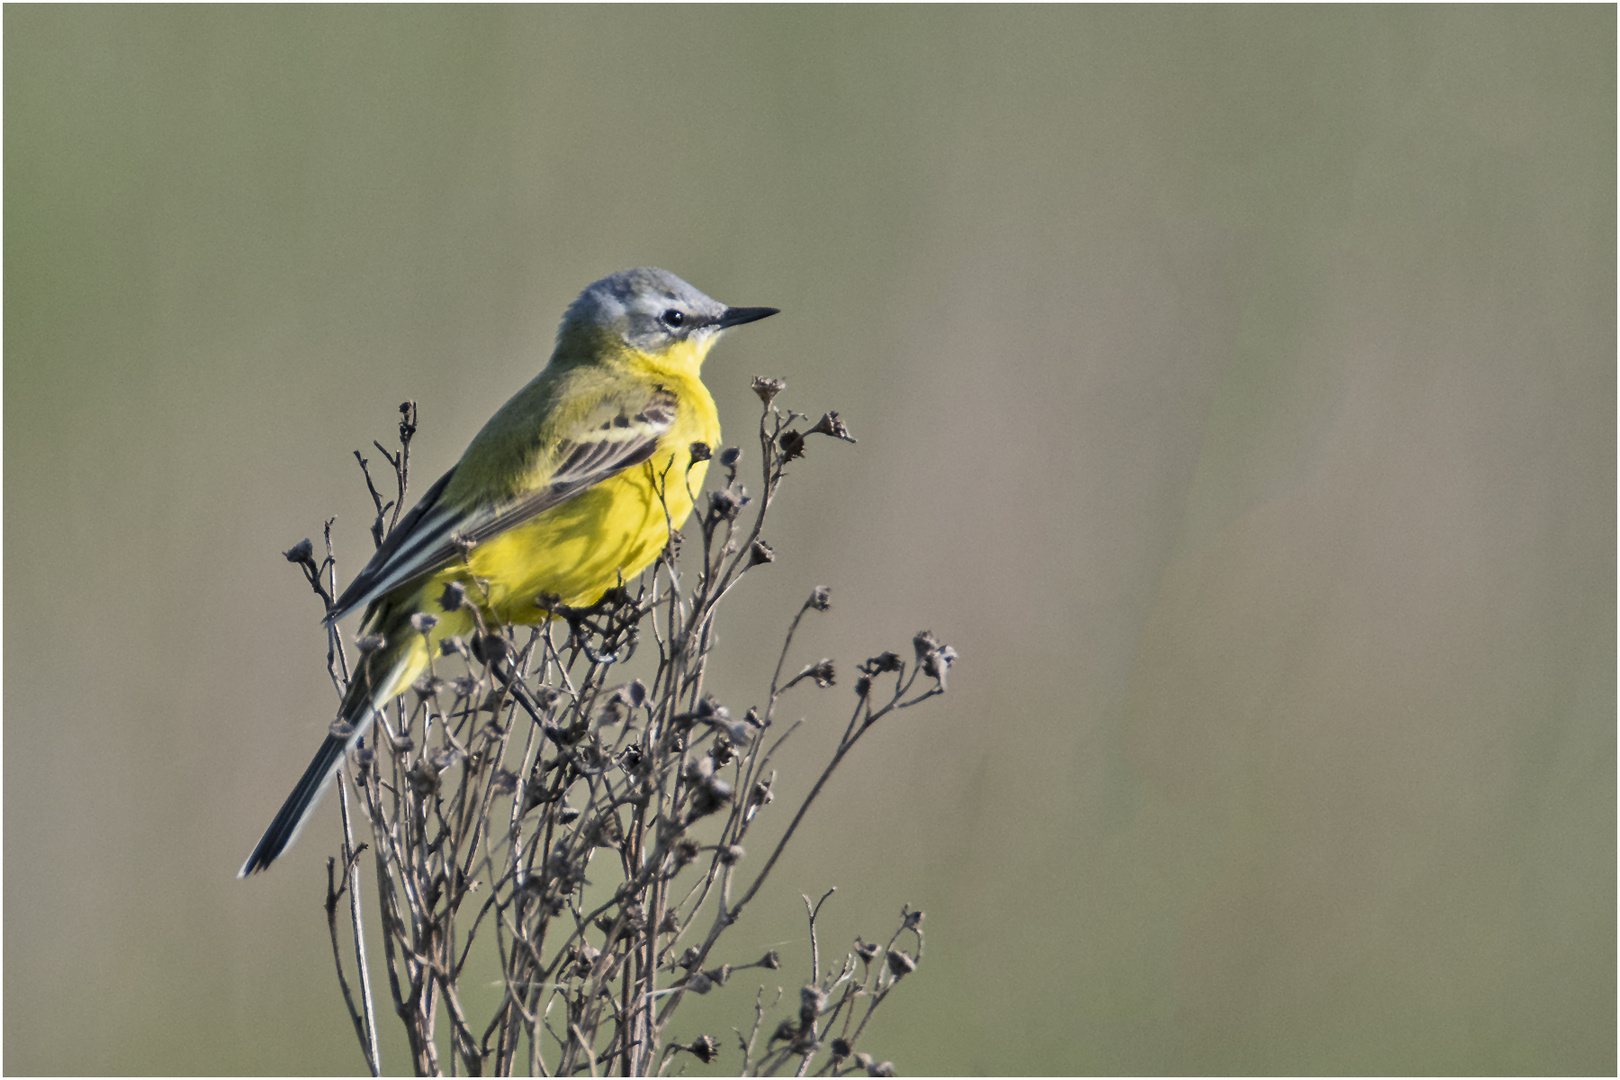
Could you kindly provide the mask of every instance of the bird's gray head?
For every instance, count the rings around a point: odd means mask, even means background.
[[[724,329],[778,313],[775,308],[732,308],[710,297],[673,274],[657,268],[643,267],[615,273],[588,286],[568,308],[559,331],[559,344],[570,332],[595,328],[612,332],[638,351],[656,355],[686,341],[704,351]]]

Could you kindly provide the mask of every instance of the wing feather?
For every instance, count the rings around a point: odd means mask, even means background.
[[[635,414],[623,410],[577,439],[561,441],[556,450],[560,461],[545,484],[506,502],[461,508],[440,504],[443,493],[455,472],[454,467],[436,482],[390,534],[360,574],[348,586],[324,619],[328,624],[394,590],[427,577],[462,558],[466,549],[495,537],[576,496],[616,474],[650,459],[675,420],[677,399],[672,392],[659,387]]]

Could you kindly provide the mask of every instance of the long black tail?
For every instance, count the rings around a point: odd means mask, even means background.
[[[358,726],[348,738],[328,736],[238,874],[239,878],[264,870],[293,843],[317,802],[339,767],[349,747],[360,738],[365,728]]]

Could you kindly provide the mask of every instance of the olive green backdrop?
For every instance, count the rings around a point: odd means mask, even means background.
[[[831,585],[835,608],[808,628],[803,654],[853,664],[928,627],[962,652],[947,699],[877,730],[812,816],[797,857],[734,932],[735,960],[778,945],[790,995],[805,978],[801,894],[831,886],[826,947],[884,932],[905,901],[929,913],[924,964],[879,1014],[865,1046],[904,1072],[1613,1072],[1616,1066],[1615,11],[1611,8],[11,8],[4,10],[4,1068],[9,1072],[353,1072],[362,1066],[332,977],[320,904],[334,803],[272,874],[244,884],[232,876],[332,716],[315,601],[279,553],[333,516],[348,571],[370,550],[352,449],[389,436],[399,400],[421,403],[420,475],[437,476],[491,411],[542,364],[561,310],[586,282],[628,265],[660,264],[731,304],[781,306],[782,316],[728,337],[706,370],[733,439],[752,430],[751,374],[785,377],[792,407],[841,410],[861,443],[819,446],[793,477],[770,537],[782,557],[737,598],[714,686],[734,709],[759,701],[781,628],[812,585]],[[739,978],[682,1020],[721,1039],[725,1072],[758,981]],[[801,698],[794,791],[850,701],[841,686]]]

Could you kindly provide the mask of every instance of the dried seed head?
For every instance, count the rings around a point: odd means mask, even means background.
[[[669,909],[666,913],[663,919],[658,926],[658,933],[663,934],[677,933],[680,929],[680,925],[674,909]]]
[[[831,1053],[834,1060],[841,1060],[850,1056],[852,1048],[851,1044],[846,1040],[842,1038],[834,1038],[831,1044]]]
[[[868,963],[875,958],[880,950],[880,946],[874,943],[865,943],[861,937],[856,938],[855,952],[862,960]]]
[[[509,643],[505,637],[494,633],[477,635],[472,644],[472,653],[475,659],[483,663],[492,664],[505,658],[509,649]]]
[[[834,685],[836,681],[834,662],[830,659],[824,659],[806,669],[807,675],[816,682],[817,686],[823,688]]]
[[[874,1060],[870,1054],[862,1052],[855,1056],[856,1065],[860,1068],[869,1072],[873,1068]]]
[[[693,862],[702,849],[696,841],[689,838],[683,838],[676,845],[674,851],[677,869]]]
[[[773,562],[775,558],[773,549],[764,541],[756,539],[751,545],[749,562],[750,566]]]
[[[416,680],[412,688],[418,697],[424,699],[434,697],[444,685],[444,680],[440,677],[429,674],[425,674]]]
[[[558,813],[558,819],[561,824],[570,824],[577,820],[581,815],[581,811],[579,809],[566,805],[559,808]]]
[[[723,449],[720,454],[718,460],[721,465],[728,468],[734,467],[741,460],[742,452],[740,448],[734,446]]]
[[[767,805],[774,800],[774,794],[769,783],[765,781],[756,781],[750,791],[749,798],[749,805],[755,807]]]
[[[778,1041],[795,1041],[798,1037],[798,1029],[791,1021],[784,1019],[778,1024],[769,1041],[773,1044]]]
[[[868,659],[861,669],[868,674],[873,675],[888,672],[900,671],[903,667],[903,661],[899,655],[891,651],[885,651],[877,656]]]
[[[895,950],[890,950],[886,958],[889,969],[898,979],[915,971],[917,965],[915,960],[906,953]]]
[[[741,861],[745,856],[746,852],[742,845],[734,844],[721,849],[718,853],[718,858],[722,865],[731,866]]]
[[[724,489],[710,491],[709,497],[711,514],[716,518],[722,520],[731,520],[736,517],[740,509],[740,501],[730,490]]]
[[[903,926],[905,929],[914,930],[921,924],[925,917],[925,913],[921,910],[912,910],[908,907],[903,910]]]
[[[820,1012],[827,1006],[828,994],[818,986],[810,985],[801,988],[800,1026],[804,1029],[811,1028]]]
[[[372,634],[359,637],[355,643],[357,648],[362,655],[366,655],[380,651],[387,645],[387,640],[383,635]]]
[[[827,435],[853,444],[857,441],[849,432],[836,411],[829,411],[806,434],[817,433]]]
[[[752,388],[766,406],[770,405],[775,396],[785,388],[785,380],[760,376],[754,376],[752,383]]]
[[[791,461],[804,456],[805,440],[803,434],[795,430],[788,430],[781,435],[778,442],[783,454],[784,461]]]
[[[723,964],[716,968],[707,970],[704,974],[708,977],[715,986],[724,986],[728,980],[732,970],[730,964]]]
[[[696,787],[693,793],[689,820],[695,820],[717,811],[729,802],[732,794],[731,785],[722,778],[711,776]]]
[[[688,947],[677,961],[677,965],[686,970],[690,971],[700,962],[701,956],[700,951],[695,947]]]
[[[830,589],[823,585],[818,585],[812,591],[806,603],[807,607],[817,611],[827,611],[830,606]]]
[[[694,464],[710,460],[712,451],[708,444],[700,441],[694,441],[689,446],[690,460]]]
[[[866,675],[861,675],[856,682],[855,687],[858,697],[865,699],[869,695],[871,687],[871,678]]]
[[[923,630],[916,634],[913,641],[916,657],[919,662],[930,652],[938,648],[940,644],[930,631]]]
[[[957,657],[956,651],[951,647],[947,645],[931,651],[922,659],[922,666],[924,673],[937,680],[941,690],[946,689],[948,669]]]
[[[479,690],[480,682],[479,677],[469,674],[464,674],[454,679],[451,684],[457,698],[470,698]]]
[[[551,708],[561,697],[560,691],[550,686],[538,686],[530,693],[536,707],[543,710]]]
[[[334,737],[346,740],[354,733],[354,725],[340,718],[332,722],[329,726],[329,733]]]
[[[719,1050],[718,1044],[712,1036],[704,1035],[695,1040],[686,1049],[706,1065],[711,1064],[716,1060]]]
[[[634,679],[624,689],[631,705],[638,708],[644,704],[647,698],[647,687],[640,679]]]
[[[311,540],[307,538],[302,540],[283,553],[288,562],[297,563],[313,562],[313,546]]]
[[[410,619],[412,627],[419,633],[425,635],[429,634],[438,621],[437,617],[427,612],[417,612],[412,615]]]
[[[883,1078],[887,1078],[896,1076],[896,1071],[892,1062],[888,1061],[883,1062],[868,1068],[868,1075],[874,1077]]]
[[[438,790],[440,782],[439,771],[435,768],[425,758],[419,760],[407,773],[407,777],[413,789],[420,795],[432,794]]]
[[[452,581],[446,584],[439,598],[439,605],[443,611],[448,612],[459,610],[465,604],[465,588],[461,583]]]
[[[714,984],[706,972],[697,971],[689,975],[684,985],[687,990],[700,995],[707,994]]]

